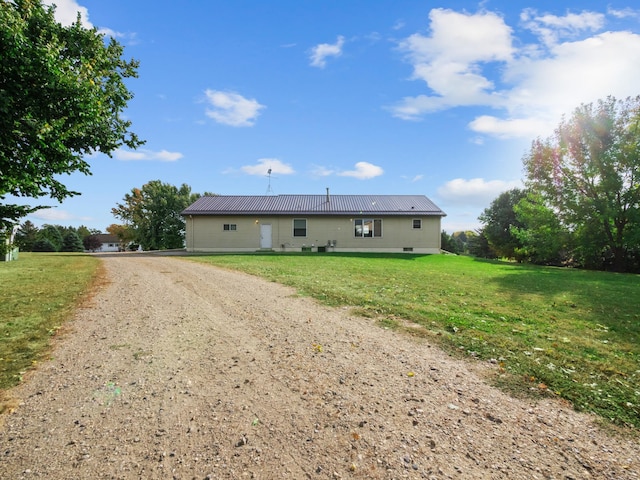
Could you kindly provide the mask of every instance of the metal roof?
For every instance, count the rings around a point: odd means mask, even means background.
[[[418,215],[445,216],[446,214],[429,199],[422,195],[270,195],[268,196],[203,196],[183,211],[181,215],[258,215],[262,214],[277,215],[355,215],[366,214],[389,215]]]

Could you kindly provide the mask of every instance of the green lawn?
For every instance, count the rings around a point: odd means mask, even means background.
[[[41,254],[21,252],[18,261],[0,262],[0,390],[8,388],[18,383],[24,373],[47,353],[51,338],[70,316],[75,308],[83,299],[96,275],[100,263],[96,258],[81,254]]]
[[[356,307],[358,313],[377,318],[385,326],[402,328],[401,318],[422,326],[419,332],[453,352],[496,362],[504,374],[497,376],[496,382],[513,393],[560,396],[572,402],[578,410],[594,412],[619,425],[640,427],[640,276],[555,268],[548,268],[479,260],[468,257],[443,256],[328,254],[216,255],[189,259],[243,271],[294,287],[303,295],[312,296],[330,305],[348,305]]]

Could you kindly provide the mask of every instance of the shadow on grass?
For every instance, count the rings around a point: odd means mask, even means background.
[[[576,317],[581,321],[591,323],[593,329],[606,330],[609,336],[615,336],[618,341],[640,345],[640,275],[593,271],[556,267],[547,267],[490,260],[481,260],[476,261],[493,264],[505,270],[503,274],[494,276],[487,280],[496,284],[504,295],[514,304],[521,303],[533,294],[541,299],[549,309],[545,312],[532,312],[533,315],[544,314],[553,317],[556,311],[560,316]]]

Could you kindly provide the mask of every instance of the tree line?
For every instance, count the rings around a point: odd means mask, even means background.
[[[611,97],[578,107],[569,118],[563,118],[553,135],[546,139],[536,139],[523,159],[525,174],[524,188],[511,190],[498,196],[479,217],[484,227],[477,233],[484,241],[486,249],[475,253],[488,257],[500,257],[533,264],[566,266],[622,272],[640,272],[640,96],[621,100]]]
[[[83,226],[77,228],[58,225],[46,224],[39,228],[34,225],[31,221],[25,221],[18,229],[15,236],[14,243],[21,251],[36,252],[82,252],[86,250],[95,250],[102,246],[96,235],[101,232],[100,231]]]

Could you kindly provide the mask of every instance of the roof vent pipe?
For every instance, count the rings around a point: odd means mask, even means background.
[[[326,191],[326,201],[328,205],[330,202],[329,186],[328,188],[327,186]]]

